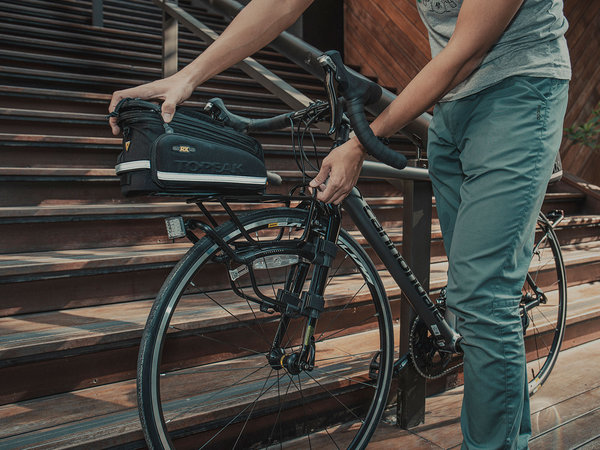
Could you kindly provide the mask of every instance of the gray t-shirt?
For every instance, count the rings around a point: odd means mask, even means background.
[[[525,0],[521,7],[498,41],[490,50],[482,62],[481,66],[466,79],[447,94],[441,101],[456,100],[478,92],[497,83],[510,76],[523,75],[567,79],[571,78],[571,69],[568,49],[564,35],[568,27],[568,23],[563,13],[563,0]],[[447,44],[454,30],[462,0],[417,0],[418,10],[428,31],[432,57],[436,56]]]

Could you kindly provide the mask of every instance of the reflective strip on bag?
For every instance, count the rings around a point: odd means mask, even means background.
[[[239,176],[235,175],[196,174],[165,172],[157,171],[157,177],[159,180],[170,181],[182,181],[208,183],[224,183],[241,184],[262,185],[266,185],[266,177]]]
[[[144,169],[149,169],[151,168],[150,164],[150,160],[136,160],[138,161],[133,161],[121,163],[115,166],[115,170],[117,175],[123,172],[131,171],[135,170]]]

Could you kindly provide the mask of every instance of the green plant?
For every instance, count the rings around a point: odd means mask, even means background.
[[[591,118],[586,122],[577,126],[573,126],[565,129],[567,138],[577,142],[581,143],[594,149],[600,149],[600,101],[592,113]]]

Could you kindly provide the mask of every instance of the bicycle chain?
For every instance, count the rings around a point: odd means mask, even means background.
[[[447,369],[438,374],[433,375],[424,373],[418,366],[416,360],[414,351],[413,338],[418,323],[420,319],[417,315],[413,321],[413,322],[409,336],[409,353],[411,357],[412,363],[414,367],[418,374],[426,379],[434,380],[440,378],[462,366],[465,363],[462,361],[458,364]]]

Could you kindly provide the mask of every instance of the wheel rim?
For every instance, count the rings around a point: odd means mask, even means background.
[[[559,246],[554,232],[543,215],[540,215],[536,237],[536,245],[529,272],[533,285],[539,287],[548,301],[527,311],[527,326],[525,332],[525,341],[527,360],[528,383],[530,395],[534,394],[547,378],[556,360],[563,339],[566,316],[566,279]],[[523,299],[530,299],[535,298],[536,294],[530,282],[526,282],[523,291]]]
[[[326,290],[326,309],[317,323],[315,369],[297,374],[274,368],[265,357],[280,320],[280,315],[261,312],[258,306],[227,293],[227,272],[213,263],[197,261],[198,270],[170,293],[172,299],[166,307],[172,314],[164,319],[160,328],[168,331],[164,340],[160,334],[153,347],[153,360],[162,359],[161,370],[152,376],[152,415],[159,437],[167,429],[176,447],[235,448],[285,446],[304,448],[342,448],[352,444],[362,447],[374,427],[372,423],[381,412],[391,372],[391,331],[384,328],[389,319],[389,309],[381,308],[382,288],[353,244],[342,234],[339,254],[330,271],[332,275]],[[254,225],[253,238],[261,240],[273,235],[274,231],[284,229],[289,238],[302,233],[295,227],[303,221],[270,217]],[[262,294],[274,296],[292,266],[261,270],[259,283]],[[286,353],[295,351],[301,342],[305,318],[292,319],[284,338]],[[375,382],[368,377],[368,368],[376,350],[382,350],[386,375]],[[239,278],[236,283],[242,292],[250,290],[248,274]],[[172,444],[165,434],[161,444]],[[208,290],[200,281],[211,280]],[[227,240],[235,239],[233,231]]]

